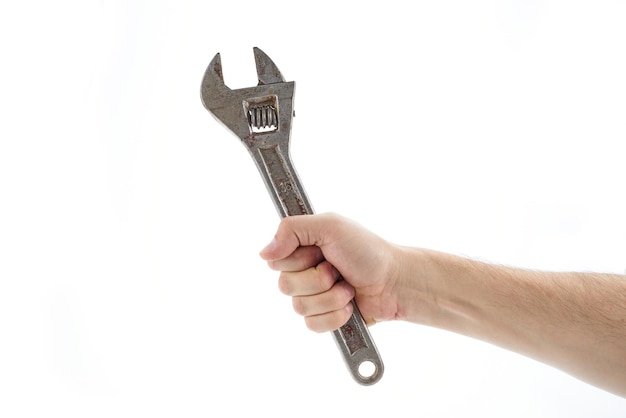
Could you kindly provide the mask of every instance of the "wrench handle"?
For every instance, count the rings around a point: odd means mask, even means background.
[[[278,212],[281,218],[288,216],[313,214],[314,212],[289,156],[288,144],[276,144],[269,147],[250,150]],[[351,302],[354,308],[353,313],[346,324],[331,333],[353,378],[362,385],[371,385],[380,380],[384,371],[384,366],[367,326],[358,308],[354,298]]]

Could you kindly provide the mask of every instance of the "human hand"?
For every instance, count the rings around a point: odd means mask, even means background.
[[[437,327],[482,340],[536,359],[621,396],[626,396],[626,334],[622,319],[626,316],[626,282],[623,275],[588,273],[572,273],[538,272],[490,264],[432,250],[393,245],[348,219],[332,214],[285,217],[281,222],[274,239],[260,254],[273,269],[280,271],[279,290],[293,298],[294,310],[305,317],[306,325],[314,331],[323,332],[337,329],[346,323],[352,313],[350,300],[354,297],[363,317],[368,324],[395,319]]]
[[[279,278],[279,289],[285,294],[292,297],[294,310],[305,318],[305,322],[310,329],[319,332],[334,330],[346,323],[352,313],[351,299],[354,297],[367,325],[397,317],[397,299],[394,292],[398,266],[396,247],[357,224],[336,214],[322,214],[285,217],[281,222],[273,241],[260,252],[261,257],[267,261],[270,268],[281,272]]]

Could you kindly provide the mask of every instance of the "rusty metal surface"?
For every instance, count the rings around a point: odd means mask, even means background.
[[[259,84],[253,87],[233,90],[224,84],[220,53],[216,54],[206,70],[201,87],[201,98],[206,109],[219,121],[240,139],[254,160],[277,210],[281,217],[310,214],[314,212],[291,160],[289,146],[293,113],[294,82],[286,82],[278,68],[268,56],[258,48],[253,48]],[[346,324],[332,333],[338,347],[353,378],[360,384],[369,385],[376,383],[382,377],[384,369],[382,361],[361,314],[353,299],[354,313]],[[363,365],[373,365],[373,369],[365,373]]]

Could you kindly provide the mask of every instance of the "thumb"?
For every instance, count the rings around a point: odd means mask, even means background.
[[[283,259],[289,255],[300,246],[311,246],[315,245],[320,246],[323,242],[325,228],[324,215],[300,215],[296,216],[290,216],[283,218],[273,239],[260,253],[260,256],[267,261]]]

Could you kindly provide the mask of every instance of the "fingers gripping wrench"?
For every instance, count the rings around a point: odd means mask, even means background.
[[[289,152],[289,143],[293,112],[294,82],[285,82],[279,70],[269,57],[258,48],[254,48],[254,53],[259,83],[256,87],[232,90],[224,84],[220,54],[216,54],[207,69],[202,82],[201,95],[204,106],[242,141],[252,156],[262,176],[268,190],[281,217],[310,214],[314,212],[292,163]],[[332,333],[334,338],[353,377],[359,384],[368,385],[376,383],[382,376],[384,368],[378,352],[362,316],[353,300],[354,311],[347,323]],[[370,367],[365,371],[365,365]]]

